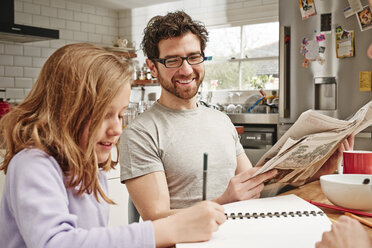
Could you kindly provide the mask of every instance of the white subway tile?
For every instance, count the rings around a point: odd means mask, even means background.
[[[4,49],[5,45],[0,43],[0,54],[3,54],[4,53]]]
[[[19,1],[14,1],[14,11],[17,12],[23,12],[23,2]]]
[[[30,46],[26,46],[25,44],[24,49],[24,55],[27,56],[41,56],[41,49],[40,47]]]
[[[15,87],[18,88],[31,88],[33,84],[32,82],[32,78],[15,78]]]
[[[38,15],[40,14],[40,5],[36,5],[31,3],[24,2],[23,5],[23,11],[26,13]]]
[[[52,48],[42,48],[41,55],[42,53],[42,57],[46,58],[50,56],[56,49]]]
[[[5,99],[5,92],[2,92],[1,90],[0,94],[0,98]],[[5,89],[4,88],[4,90],[5,90]]]
[[[115,36],[107,35],[103,35],[102,38],[102,43],[106,45],[112,45],[112,42],[118,38]]]
[[[60,29],[60,39],[67,40],[73,40],[73,31],[64,29]]]
[[[8,55],[4,55],[0,54],[0,65],[13,65],[13,56]]]
[[[88,22],[88,14],[75,11],[74,12],[74,20],[77,21],[84,22]]]
[[[90,33],[94,33],[95,31],[95,24],[87,23],[81,23],[81,31],[87,32]]]
[[[88,18],[89,23],[100,24],[102,24],[102,17],[100,16],[95,15],[91,14],[90,15],[89,13]]]
[[[24,77],[35,78],[37,78],[40,71],[40,68],[25,67],[24,70]]]
[[[5,67],[4,66],[0,66],[0,76],[4,76],[5,72]]]
[[[32,14],[25,13],[19,12],[15,12],[15,23],[19,24],[28,25],[32,25]]]
[[[86,4],[83,4],[82,7],[82,12],[90,14],[95,14],[96,10],[95,12],[95,6]]]
[[[31,43],[29,43],[27,44],[33,45],[39,47],[50,47],[50,42],[49,40],[45,40],[43,41],[39,41]]]
[[[88,33],[88,41],[94,43],[102,43],[102,35],[92,33]]]
[[[73,20],[73,11],[64,9],[58,9],[57,14],[58,12],[58,18],[64,19],[67,20]]]
[[[50,1],[51,7],[61,8],[65,9],[63,8],[66,8],[66,1],[64,0],[52,0]]]
[[[80,3],[73,2],[69,1],[66,1],[66,9],[77,11],[81,11],[82,8]]]
[[[34,3],[47,6],[50,6],[50,0],[33,0]]]
[[[44,64],[47,59],[48,58],[44,58],[34,57],[32,59],[32,67],[41,68]]]
[[[1,88],[14,87],[14,78],[12,77],[0,77],[0,86]]]
[[[56,29],[66,28],[66,21],[63,19],[54,18],[50,18],[50,24],[52,28],[58,28]]]
[[[5,76],[8,77],[22,77],[23,75],[23,67],[13,66],[5,66]]]
[[[32,58],[27,56],[14,56],[14,65],[17,66],[31,66],[32,64]]]
[[[108,26],[107,29],[109,34],[116,36],[118,36],[118,29],[119,28],[115,27]],[[125,36],[124,38],[126,38]]]
[[[25,99],[27,97],[31,90],[32,89],[24,89],[24,93]]]
[[[108,27],[106,26],[100,25],[96,25],[95,29],[95,33],[106,35],[109,34]]]
[[[88,33],[84,32],[82,32],[74,31],[74,40],[79,41],[85,42],[88,41]]]
[[[41,15],[51,17],[57,17],[57,8],[53,7],[43,6],[41,6]]]
[[[112,11],[106,8],[98,7],[96,7],[95,10],[95,14],[101,16],[113,16],[113,13],[115,13],[115,11]]]
[[[66,21],[66,29],[76,31],[80,31],[81,29],[80,22],[74,21]]]
[[[102,24],[108,26],[112,26],[117,27],[118,24],[117,19],[116,17],[107,17],[103,16],[102,19]]]
[[[43,27],[50,27],[49,17],[45,16],[35,15],[32,16],[33,21],[33,25]]]
[[[57,39],[59,40],[50,40],[50,47],[53,48],[59,48],[65,45],[67,43],[63,40]]]
[[[5,52],[5,54],[14,55],[23,55],[23,45],[17,45],[5,44],[4,54]]]
[[[6,91],[5,96],[6,94],[6,98],[15,99],[23,99],[24,97],[24,89],[14,88],[7,88]]]

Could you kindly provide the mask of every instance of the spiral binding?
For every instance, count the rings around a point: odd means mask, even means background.
[[[323,216],[325,212],[320,211],[316,212],[317,211],[298,211],[294,212],[292,211],[290,212],[280,212],[282,213],[277,212],[271,213],[273,212],[263,213],[246,213],[244,214],[240,212],[237,214],[233,213],[229,214],[225,213],[225,216],[229,219],[241,219],[245,218],[249,219],[253,218],[255,219],[260,218],[264,218],[269,217],[267,218],[280,217],[298,217],[307,216],[307,217],[311,216],[315,216],[319,215]]]

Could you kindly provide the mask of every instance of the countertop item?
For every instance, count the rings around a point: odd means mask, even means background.
[[[229,117],[234,124],[278,124],[278,114],[276,113],[271,113],[267,114],[263,113],[244,113],[240,114],[228,114]]]
[[[364,174],[333,174],[331,175],[325,175],[320,177],[320,181],[322,190],[329,200],[329,201],[338,206],[353,209],[368,211],[372,211],[372,175]]]

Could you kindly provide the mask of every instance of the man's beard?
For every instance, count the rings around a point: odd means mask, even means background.
[[[187,80],[193,78],[195,78],[194,79],[196,83],[194,86],[185,88],[187,87],[178,87],[179,86],[173,76],[171,80],[172,81],[168,81],[163,78],[159,72],[158,76],[158,80],[162,87],[164,89],[170,93],[182,99],[188,100],[194,97],[197,93],[198,89],[204,78],[204,72],[202,75],[193,73],[188,77],[183,78],[182,80]]]

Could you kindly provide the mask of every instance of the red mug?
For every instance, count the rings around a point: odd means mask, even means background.
[[[372,151],[366,151],[356,150],[354,151],[344,151],[343,154],[343,174],[372,174]]]

